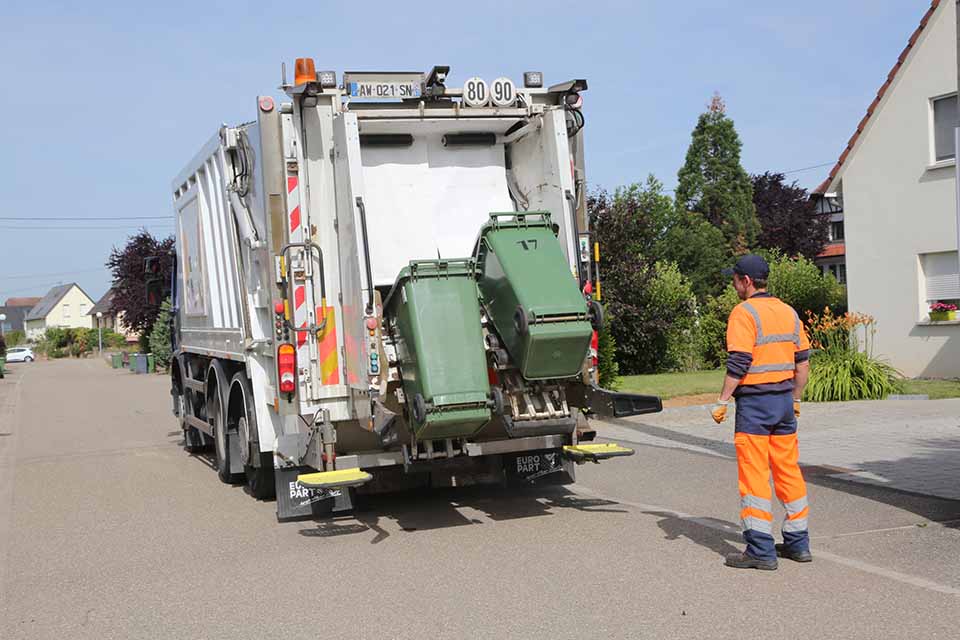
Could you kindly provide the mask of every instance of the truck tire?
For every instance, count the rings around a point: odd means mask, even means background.
[[[268,500],[275,497],[274,469],[273,456],[270,452],[262,453],[259,447],[258,428],[251,384],[246,374],[242,371],[235,374],[231,381],[229,411],[237,414],[230,417],[230,423],[236,420],[238,436],[241,440],[241,451],[245,452],[244,473],[248,490],[252,496],[259,500]],[[241,397],[234,396],[238,392]]]
[[[231,466],[228,435],[221,391],[218,386],[211,399],[208,419],[213,429],[215,467],[219,478],[226,484],[237,484],[243,480],[242,474],[231,473]]]

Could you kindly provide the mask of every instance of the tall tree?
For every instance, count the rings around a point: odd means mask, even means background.
[[[702,214],[674,209],[673,214],[657,246],[657,253],[660,259],[676,263],[680,270],[690,281],[698,300],[702,303],[710,296],[717,295],[723,288],[728,280],[722,277],[722,270],[732,264],[732,253],[722,232],[707,221]]]
[[[106,263],[113,275],[113,288],[112,309],[116,312],[123,312],[125,324],[142,336],[150,331],[160,311],[162,299],[151,304],[148,300],[146,282],[147,278],[145,260],[149,257],[158,259],[159,269],[155,276],[168,283],[172,275],[174,254],[174,240],[172,236],[161,240],[156,238],[146,230],[142,230],[129,239],[126,245],[121,249],[114,247]]]
[[[741,142],[731,119],[727,116],[725,104],[719,95],[715,94],[707,111],[700,116],[692,135],[685,162],[678,175],[679,180],[676,192],[676,204],[681,210],[700,213],[709,222],[721,230],[732,253],[741,254],[749,250],[755,243],[759,227],[752,200],[752,187],[750,178],[740,163]]]
[[[588,199],[590,223],[601,249],[600,275],[602,299],[613,319],[610,330],[616,345],[616,357],[621,373],[630,374],[658,371],[668,364],[667,336],[673,328],[694,315],[689,307],[675,304],[663,296],[662,273],[666,268],[658,265],[661,242],[674,214],[673,202],[662,190],[662,185],[651,175],[644,184],[634,184],[617,190],[613,195],[602,191],[591,194]]]
[[[794,257],[800,255],[812,260],[822,251],[828,240],[829,220],[827,216],[814,214],[814,206],[807,191],[794,182],[787,185],[784,174],[767,172],[760,175],[752,176],[753,200],[761,227],[757,245],[763,248],[781,250],[784,254]]]

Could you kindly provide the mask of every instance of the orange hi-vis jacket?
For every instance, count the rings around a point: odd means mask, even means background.
[[[783,382],[794,378],[796,353],[810,349],[810,344],[799,317],[793,308],[775,297],[761,294],[738,304],[730,314],[727,330],[727,346],[729,352],[739,352],[752,354],[752,361],[740,385],[759,385]]]

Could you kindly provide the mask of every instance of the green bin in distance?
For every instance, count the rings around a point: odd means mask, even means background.
[[[118,353],[111,354],[111,362],[112,368],[117,369],[122,368],[123,362],[122,354]]]
[[[423,440],[468,437],[476,434],[492,418],[488,404],[490,391],[474,265],[471,259],[413,261],[402,269],[384,304],[388,327],[395,341],[402,377],[403,389],[411,419],[411,427],[417,438]]]
[[[5,366],[6,362],[5,355],[0,354],[0,378],[3,378],[5,375]]]
[[[524,378],[530,380],[565,378],[579,374],[589,349],[593,329],[589,320],[588,307],[557,238],[555,229],[547,212],[491,213],[491,220],[482,227],[476,246],[476,257],[481,297],[489,317]]]
[[[146,373],[155,373],[155,356],[151,353],[147,355],[147,364]]]

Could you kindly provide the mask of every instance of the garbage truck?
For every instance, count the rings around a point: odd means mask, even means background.
[[[311,58],[296,60],[292,84],[282,73],[282,97],[257,96],[254,121],[219,128],[172,182],[176,235],[171,393],[187,451],[211,450],[216,472],[224,483],[246,483],[253,497],[276,500],[279,520],[332,515],[352,509],[358,496],[425,487],[453,487],[488,483],[509,486],[573,483],[576,465],[632,454],[625,446],[592,442],[591,418],[633,416],[662,410],[658,397],[611,392],[598,387],[595,357],[596,334],[603,322],[597,250],[587,222],[583,155],[583,78],[546,86],[541,72],[526,72],[520,87],[509,77],[467,79],[461,86],[448,85],[449,67],[437,65],[428,72],[320,72]]]

